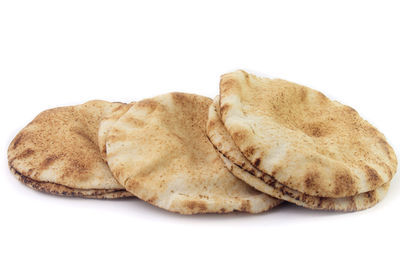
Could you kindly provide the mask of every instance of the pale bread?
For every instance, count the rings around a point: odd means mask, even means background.
[[[282,80],[276,79],[259,78],[242,71],[222,75],[220,85],[220,96],[221,118],[229,134],[244,156],[257,168],[263,172],[272,176],[281,183],[293,189],[309,195],[336,198],[351,196],[376,189],[391,180],[397,170],[397,160],[394,151],[380,132],[360,117],[358,113],[352,108],[330,100],[321,93],[306,87]]]
[[[219,116],[219,97],[216,97],[212,105],[210,105],[206,131],[207,129],[207,135],[227,167],[234,175],[260,191],[272,196],[307,208],[323,210],[348,211],[353,211],[365,209],[371,207],[381,200],[387,192],[389,187],[389,183],[385,184],[377,189],[369,192],[350,197],[340,198],[331,198],[311,196],[292,189],[280,183],[270,176],[261,172],[253,166],[241,153],[226,130]]]
[[[55,108],[42,112],[30,123],[20,131],[11,143],[8,150],[9,167],[15,176],[26,185],[37,190],[58,195],[87,197],[92,198],[115,198],[131,196],[113,177],[107,165],[101,157],[97,141],[97,136],[100,120],[125,104],[94,100],[81,105]]]
[[[124,105],[120,105],[118,108],[114,109],[110,115],[104,117],[100,122],[98,132],[98,144],[100,151],[101,155],[105,161],[106,159],[106,138],[109,130],[120,117],[127,112],[132,105],[134,103],[132,103]]]
[[[183,214],[210,213],[225,213],[235,211],[241,211],[255,213],[266,211],[282,202],[254,189],[232,175],[226,168],[206,136],[205,129],[207,118],[208,108],[212,101],[208,98],[191,94],[177,93],[171,93],[135,103],[110,129],[106,138],[107,154],[107,160],[111,170],[116,178],[126,189],[139,198],[163,209]]]

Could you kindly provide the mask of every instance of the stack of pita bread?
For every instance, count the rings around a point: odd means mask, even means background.
[[[242,70],[221,76],[220,95],[213,100],[206,97],[183,93],[171,93],[127,104],[95,100],[79,105],[52,109],[42,112],[17,135],[11,143],[8,150],[9,167],[16,177],[27,186],[49,194],[105,199],[135,197],[161,208],[182,214],[243,212],[256,213],[264,212],[286,201],[308,208],[344,211],[361,210],[372,206],[381,200],[388,190],[390,181],[397,169],[396,155],[381,133],[360,117],[354,109],[330,100],[317,91],[282,80],[271,80],[250,75]]]
[[[234,175],[260,191],[272,196],[307,208],[327,210],[348,211],[362,210],[371,207],[381,200],[387,192],[391,180],[397,169],[397,161],[395,153],[382,134],[365,120],[352,108],[330,100],[322,93],[303,86],[279,79],[260,78],[242,71],[222,75],[220,83],[220,96],[216,98],[210,107],[207,128],[207,134],[226,166]]]

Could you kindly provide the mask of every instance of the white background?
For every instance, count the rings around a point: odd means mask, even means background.
[[[0,266],[125,266],[129,265],[204,266],[262,266],[307,265],[322,266],[399,266],[400,215],[399,174],[395,177],[387,197],[374,208],[356,213],[317,212],[286,204],[260,215],[241,214],[185,216],[169,213],[138,200],[116,200],[112,201],[73,199],[46,195],[22,186],[7,169],[6,150],[13,137],[40,111],[53,107],[80,103],[93,99],[127,102],[171,91],[191,92],[213,97],[218,93],[219,75],[241,68],[256,74],[282,78],[312,87],[341,102],[350,105],[385,134],[399,156],[400,144],[399,108],[400,72],[400,8],[395,1],[277,1],[273,3],[264,1],[144,1],[68,1],[0,1],[0,10],[1,171],[0,188]]]

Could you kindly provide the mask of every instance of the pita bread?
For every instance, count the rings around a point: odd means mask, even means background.
[[[242,71],[222,75],[220,85],[220,96],[221,118],[228,132],[239,149],[252,165],[261,171],[272,176],[283,185],[306,194],[315,196],[341,198],[358,194],[376,189],[391,180],[397,169],[397,160],[394,151],[380,132],[360,117],[358,113],[352,108],[330,100],[321,93],[306,87],[282,80],[276,79],[259,78]]]
[[[124,189],[80,189],[72,188],[58,184],[50,182],[40,182],[32,179],[19,173],[14,169],[10,168],[11,171],[18,180],[23,183],[27,186],[31,188],[42,192],[56,195],[60,195],[72,197],[77,197],[97,199],[110,199],[119,198],[132,197],[132,194]]]
[[[352,197],[338,198],[331,198],[311,196],[292,189],[280,183],[270,176],[256,169],[243,155],[237,147],[226,130],[219,116],[219,98],[217,97],[209,109],[209,114],[207,124],[207,134],[210,140],[218,152],[225,165],[234,175],[253,187],[258,190],[272,196],[307,208],[324,210],[347,211],[353,211],[365,209],[374,205],[382,199],[386,194],[389,187],[389,182],[375,190],[357,195]]]
[[[78,196],[92,198],[115,198],[131,196],[113,177],[107,165],[101,157],[97,142],[97,133],[100,120],[125,104],[102,101],[91,101],[81,105],[56,108],[44,111],[37,116],[34,120],[21,130],[11,143],[8,150],[9,167],[15,176],[26,185],[37,190],[53,194],[69,196]]]
[[[99,125],[98,136],[98,144],[100,151],[101,155],[105,161],[106,159],[106,139],[109,130],[120,117],[127,112],[132,105],[134,103],[130,103],[132,104],[121,105],[117,108],[108,116],[104,117],[101,121]]]
[[[106,140],[107,160],[111,170],[116,178],[126,189],[139,198],[163,209],[184,214],[207,213],[223,213],[235,211],[243,211],[253,213],[265,211],[279,204],[281,201],[266,195],[254,189],[232,175],[224,166],[205,134],[205,129],[208,108],[212,101],[208,98],[195,95],[179,93],[171,93],[135,103],[113,126],[109,131]]]

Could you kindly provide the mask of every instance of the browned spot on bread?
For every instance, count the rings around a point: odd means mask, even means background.
[[[263,175],[262,178],[263,181],[268,185],[275,188],[279,187],[279,186],[275,179],[267,175]]]
[[[116,107],[111,111],[115,112],[118,111],[126,107],[122,104],[125,104],[126,103],[118,102],[112,102],[115,103],[121,104],[122,105],[120,105]]]
[[[33,173],[34,169],[30,168],[27,173],[28,177],[29,176]]]
[[[238,141],[244,140],[246,137],[246,135],[244,131],[235,131],[234,133],[233,131],[232,138],[235,142]]]
[[[318,190],[318,181],[316,181],[320,178],[319,173],[315,172],[310,172],[306,174],[305,177],[304,181],[305,187],[311,190]]]
[[[88,172],[92,167],[92,162],[90,161],[85,161],[74,159],[70,159],[68,165],[66,165],[63,169],[63,173],[61,177],[63,179],[69,179],[69,177],[75,177],[75,179],[84,181],[91,178],[86,175]],[[41,170],[42,170],[46,168],[41,168]]]
[[[329,129],[321,122],[317,122],[315,123],[311,123],[303,125],[302,130],[308,135],[312,137],[322,137],[328,134],[329,133]]]
[[[220,87],[221,93],[223,93],[227,91],[233,89],[231,88],[236,88],[240,87],[240,85],[238,81],[232,78],[229,78],[225,76],[224,75],[221,79],[220,83]]]
[[[260,163],[261,163],[261,159],[259,158],[257,158],[254,163],[255,167],[259,167]]]
[[[127,123],[136,127],[144,127],[145,125],[145,123],[143,121],[131,116],[128,116],[123,120]]]
[[[84,172],[88,170],[90,166],[90,163],[85,163],[85,161],[75,160],[74,159],[71,163],[71,170],[75,171],[79,173],[80,173]]]
[[[250,75],[246,72],[242,70],[240,70],[244,76],[244,79],[247,85],[247,86],[251,87],[252,85],[250,79]]]
[[[103,155],[106,155],[103,157],[106,157],[107,148],[106,145],[105,145],[101,147],[100,150]],[[103,159],[106,163],[106,159],[104,158]]]
[[[182,104],[188,103],[187,102],[187,100],[189,96],[185,94],[181,93],[171,93],[171,95],[175,103]]]
[[[356,204],[355,197],[353,196],[351,197],[350,198],[350,204],[348,208],[348,210],[357,210],[357,206]]]
[[[392,154],[390,148],[390,146],[387,141],[383,138],[379,138],[378,141],[378,142],[381,146],[387,155],[388,158],[391,162],[392,158]]]
[[[371,184],[372,187],[378,187],[381,183],[381,178],[378,174],[376,170],[367,165],[365,165],[365,169],[367,177],[368,177],[368,183]]]
[[[126,179],[124,187],[129,191],[136,191],[140,186],[140,182],[134,179]],[[115,172],[115,176],[122,176],[121,173],[123,173],[123,168],[119,169],[116,169]]]
[[[13,143],[12,148],[15,149],[16,149],[19,144],[20,144],[21,140],[25,138],[25,133],[21,132],[15,137],[15,140],[14,138]]]
[[[249,200],[243,200],[241,203],[240,210],[243,211],[250,211],[251,207],[250,202]]]
[[[25,150],[15,158],[17,159],[21,159],[26,158],[32,155],[33,153],[34,155],[34,150],[33,150],[29,148]]]
[[[243,151],[243,154],[248,158],[255,153],[255,151],[254,147],[250,147],[252,146],[248,147]]]
[[[246,71],[242,70],[239,70],[244,76],[247,81],[249,79],[249,75]]]
[[[214,128],[214,127],[216,124],[217,123],[213,120],[208,120],[207,125],[208,128],[210,129]]]
[[[151,113],[155,110],[156,110],[159,105],[158,102],[155,101],[151,99],[146,99],[139,102],[135,103],[135,107],[136,106],[139,108],[147,108],[149,113]]]
[[[299,91],[300,97],[300,101],[303,102],[304,102],[307,96],[307,92],[305,88],[301,87]]]
[[[226,115],[227,110],[230,109],[230,105],[229,104],[225,104],[221,106],[220,109],[220,114],[222,115]]]
[[[375,136],[379,134],[379,132],[375,127],[371,126],[369,126],[368,128],[367,126],[367,130],[371,135]]]
[[[52,164],[58,159],[58,156],[56,155],[51,155],[47,157],[41,164],[39,170],[43,170],[47,168]]]
[[[333,191],[335,195],[353,195],[357,193],[357,191],[354,180],[353,180],[351,175],[346,171],[339,171],[335,173],[334,183],[334,187]]]
[[[89,133],[82,129],[76,128],[73,129],[73,130],[76,134],[80,136],[87,141],[88,141],[87,144],[89,145],[97,148],[98,146],[89,135]]]
[[[156,196],[154,196],[152,197],[146,201],[152,204],[154,204],[158,199],[158,197]]]
[[[314,126],[316,127],[312,127],[310,130],[312,131],[310,132],[312,136],[318,137],[322,136],[322,133],[321,128],[318,127],[318,126]]]
[[[320,208],[326,210],[335,210],[335,204],[333,199],[329,198],[320,197],[319,200],[318,208]]]
[[[383,166],[387,175],[389,176],[387,177],[393,177],[393,174],[390,168],[387,164],[383,164]]]
[[[204,212],[207,210],[207,207],[204,202],[191,200],[189,201],[185,201],[184,206],[185,206],[189,209],[194,212],[199,212],[197,211]]]
[[[275,176],[282,168],[282,165],[278,165],[274,166],[274,167],[271,173],[271,176]]]
[[[199,194],[199,197],[205,199],[209,199],[209,196],[205,195]]]
[[[366,198],[365,200],[370,203],[375,203],[377,200],[377,196],[375,191],[371,191],[364,193],[366,194]]]

